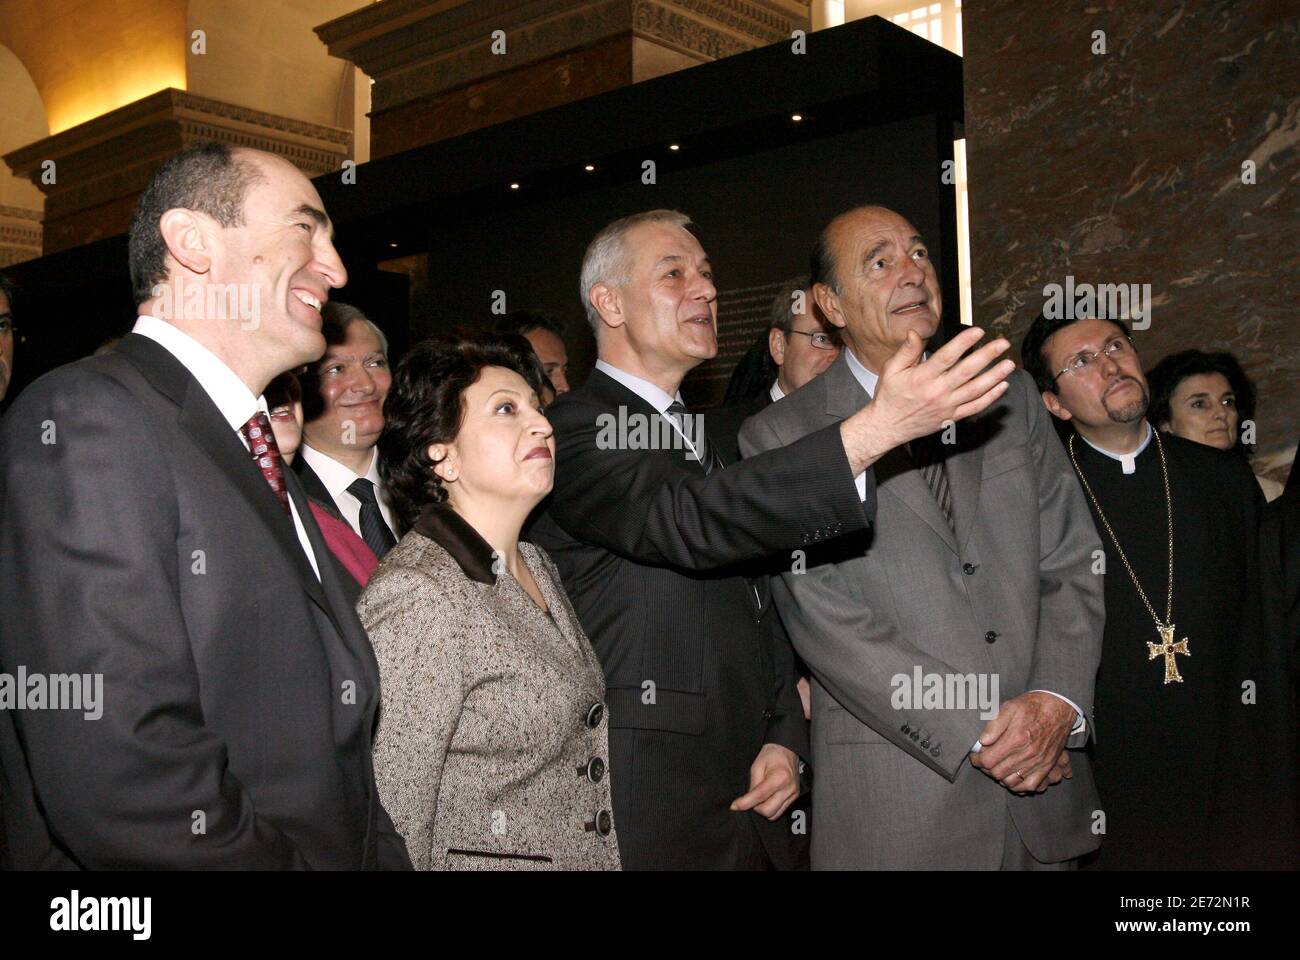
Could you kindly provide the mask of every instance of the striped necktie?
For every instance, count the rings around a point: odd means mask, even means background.
[[[681,401],[674,401],[664,413],[677,425],[679,430],[692,446],[707,476],[716,467],[723,468],[723,462],[708,439],[702,416],[691,417],[691,421],[686,421],[687,409]]]
[[[955,531],[952,506],[952,497],[946,467],[944,451],[937,434],[912,441],[908,446],[909,456],[920,471],[951,528]]]
[[[359,516],[362,538],[378,558],[382,560],[386,554],[396,543],[396,539],[384,520],[375,494],[374,485],[369,479],[362,477],[353,481],[347,488],[347,492],[353,495],[361,504]]]

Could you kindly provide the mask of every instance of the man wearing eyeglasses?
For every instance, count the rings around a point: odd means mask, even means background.
[[[877,516],[869,535],[852,534],[808,549],[772,581],[773,597],[793,644],[812,672],[812,799],[811,864],[813,869],[1064,869],[1099,843],[1089,818],[1097,803],[1084,747],[1102,627],[1101,586],[1088,570],[1098,542],[1080,492],[1029,379],[1016,372],[1006,392],[985,413],[893,450],[876,463]],[[823,375],[746,422],[739,438],[747,458],[790,445],[880,399],[879,387],[903,344],[919,346],[939,332],[942,304],[938,275],[920,231],[895,211],[869,205],[841,213],[822,232],[813,253],[813,294],[829,322],[842,331],[844,350]]]
[[[1239,457],[1153,429],[1146,417],[1150,396],[1140,357],[1123,319],[1035,318],[1021,344],[1024,368],[1037,382],[1046,410],[1072,427],[1066,448],[1104,547],[1105,628],[1095,696],[1096,737],[1091,748],[1104,817],[1104,840],[1092,866],[1104,869],[1286,868],[1295,856],[1295,816],[1286,805],[1288,756],[1286,674],[1264,646],[1255,608],[1258,585],[1256,541],[1261,493],[1247,464]]]
[[[17,333],[12,312],[13,286],[11,282],[4,274],[0,274],[0,403],[4,400],[12,378],[14,347]]]

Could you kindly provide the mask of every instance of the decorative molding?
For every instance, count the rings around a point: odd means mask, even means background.
[[[41,257],[43,231],[40,223],[41,215],[40,211],[19,207],[0,205],[0,268]]]
[[[446,0],[390,0],[365,7],[314,29],[333,56],[349,60],[374,79],[371,107],[376,114],[619,37],[640,37],[702,62],[787,39],[794,29],[810,27],[810,0],[531,0],[475,0],[457,3]],[[503,56],[490,52],[492,30],[505,30],[509,52]],[[633,51],[629,47],[627,84],[633,80]]]
[[[6,154],[3,158],[15,174],[29,179],[46,195],[43,239],[48,253],[53,242],[59,249],[89,240],[92,232],[126,228],[131,205],[164,158],[194,143],[213,140],[265,151],[285,158],[311,177],[339,169],[350,153],[351,132],[223,102],[169,88],[60,133]],[[82,228],[71,219],[97,207],[106,223]],[[45,161],[55,162],[55,183],[41,182]]]

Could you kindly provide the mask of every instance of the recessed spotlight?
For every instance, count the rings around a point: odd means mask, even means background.
[[[803,120],[802,114],[796,113],[791,116],[791,120],[795,122],[799,122]]]
[[[517,182],[513,182],[509,184],[511,190],[516,190],[520,189],[520,184]]]
[[[591,172],[595,170],[594,165],[590,164],[586,164],[584,168],[587,172]]]
[[[680,148],[679,144],[670,144],[669,149],[672,151],[678,151]]]
[[[390,242],[389,244],[390,248],[396,248],[398,247],[398,243],[394,242]]]

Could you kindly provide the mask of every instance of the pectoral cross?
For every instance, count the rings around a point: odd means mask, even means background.
[[[1158,626],[1158,631],[1163,641],[1159,644],[1148,642],[1149,652],[1149,660],[1153,660],[1162,655],[1165,659],[1165,672],[1164,683],[1177,682],[1182,683],[1183,679],[1178,670],[1174,654],[1181,654],[1190,656],[1188,637],[1176,642],[1174,641],[1175,625],[1171,623],[1166,626]]]

